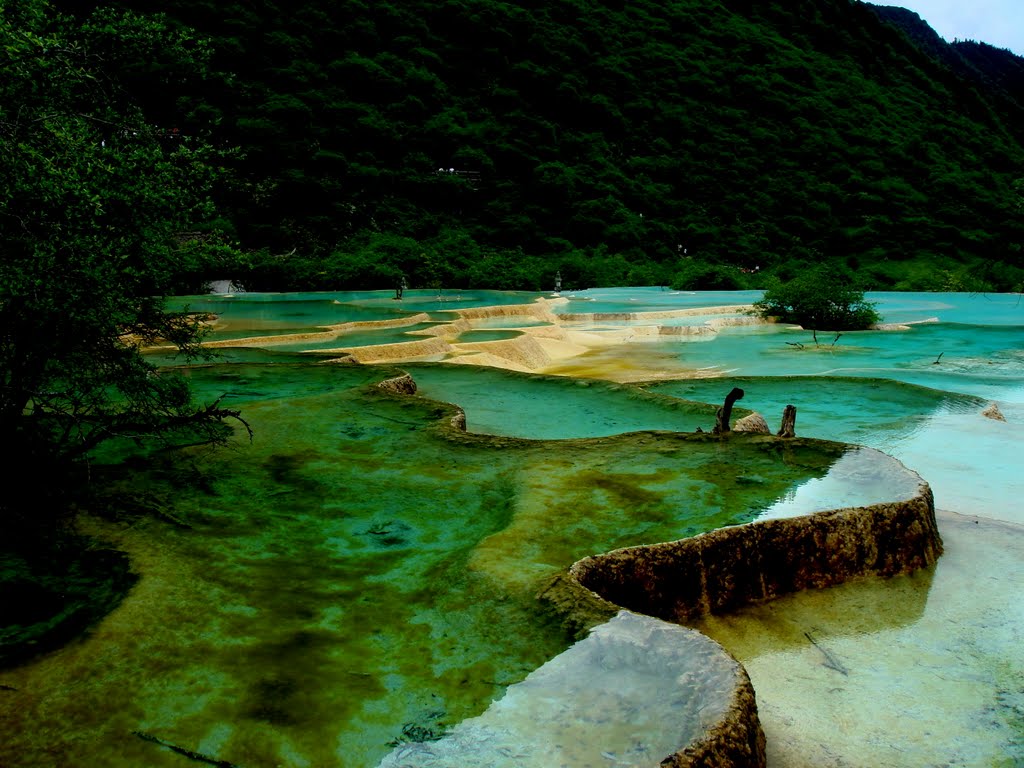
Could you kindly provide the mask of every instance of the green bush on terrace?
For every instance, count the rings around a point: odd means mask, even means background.
[[[872,303],[864,300],[864,293],[854,282],[851,276],[843,270],[830,265],[824,265],[803,273],[788,282],[778,282],[769,287],[762,298],[754,304],[756,312],[763,317],[774,317],[783,322],[794,323],[813,331],[821,330],[840,331],[865,329],[879,321],[879,316]]]

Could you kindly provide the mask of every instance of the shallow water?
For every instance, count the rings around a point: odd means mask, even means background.
[[[138,732],[240,765],[373,766],[398,743],[428,738],[481,711],[505,689],[569,646],[562,624],[545,615],[534,597],[548,579],[584,555],[626,545],[664,540],[753,519],[796,484],[825,473],[846,449],[838,445],[787,446],[737,440],[725,452],[717,441],[662,432],[554,442],[457,434],[454,440],[436,435],[436,423],[451,412],[428,401],[375,394],[365,388],[387,371],[367,366],[230,363],[191,369],[189,375],[200,394],[230,393],[230,405],[242,408],[257,437],[225,451],[195,454],[195,467],[157,457],[135,460],[121,482],[126,493],[148,487],[172,504],[170,512],[192,527],[184,530],[154,519],[102,525],[100,532],[128,550],[143,576],[138,586],[92,636],[25,666],[1,673],[3,718],[0,765],[41,765],[48,759],[87,765],[172,765],[182,758],[134,734]],[[679,409],[669,400],[640,394],[652,416],[660,402],[667,417]],[[747,469],[743,478],[729,470],[737,460]],[[623,390],[606,392],[610,399],[629,399]],[[535,395],[549,397],[543,378]]]
[[[706,636],[658,620],[622,611],[583,639],[511,688],[481,715],[458,724],[439,741],[398,746],[381,764],[380,768],[408,768],[415,765],[436,768],[463,768],[468,765],[484,768],[590,768],[598,764],[656,768],[664,757],[702,737],[704,724],[720,719],[730,704],[737,664]]]
[[[763,295],[763,291],[703,291],[699,292],[675,291],[658,286],[634,288],[607,288],[563,293],[562,297],[568,299],[568,303],[553,309],[558,314],[642,312],[660,311],[752,303]]]
[[[371,305],[340,301],[337,294],[237,294],[229,296],[207,296],[185,297],[174,302],[174,306],[197,312],[211,313],[216,316],[216,329],[207,337],[212,340],[311,331],[319,330],[324,326],[342,323],[394,319],[415,312],[401,303]]]
[[[1024,647],[1019,640],[1024,614],[1020,601],[1007,594],[1006,586],[1024,580],[1024,528],[946,513],[938,517],[947,550],[934,567],[878,585],[870,580],[794,595],[701,623],[698,628],[728,647],[746,667],[757,693],[759,712],[767,735],[769,765],[806,768],[903,768],[907,766],[1018,766],[1024,756]]]
[[[714,408],[696,398],[688,402],[649,394],[636,388],[599,381],[537,376],[490,368],[436,364],[409,364],[402,367],[412,374],[418,385],[418,394],[437,400],[456,403],[466,411],[468,430],[488,434],[543,439],[598,437],[643,430],[695,431],[699,426],[708,429],[714,425]]]
[[[536,318],[518,315],[514,316],[502,316],[474,319],[473,324],[475,329],[486,330],[491,329],[496,330],[548,326],[552,324],[548,321]],[[439,313],[432,318],[440,320],[451,319],[450,315],[445,316]]]
[[[242,765],[374,765],[397,744],[431,738],[474,715],[569,644],[561,628],[540,612],[534,598],[540,583],[579,557],[618,546],[677,538],[743,520],[891,498],[905,492],[906,477],[857,452],[807,453],[784,462],[739,439],[724,453],[666,435],[627,431],[710,429],[715,407],[675,399],[720,401],[734,385],[747,391],[738,405],[763,412],[774,429],[785,403],[798,406],[797,434],[864,444],[894,455],[931,482],[938,506],[1024,523],[1015,422],[1024,417],[1024,325],[1018,297],[896,294],[873,296],[888,321],[940,320],[901,331],[850,333],[816,348],[807,332],[779,327],[725,328],[705,342],[623,344],[570,362],[565,371],[594,377],[630,365],[671,374],[732,375],[635,387],[459,366],[409,365],[423,395],[464,406],[471,435],[455,441],[439,439],[433,427],[444,408],[367,394],[365,388],[389,372],[371,366],[324,366],[285,347],[224,349],[220,363],[186,370],[201,392],[243,410],[256,429],[257,442],[197,459],[198,472],[147,463],[123,481],[127,489],[150,483],[175,502],[174,513],[194,527],[185,531],[154,519],[103,527],[103,533],[127,549],[145,576],[132,594],[90,637],[26,666],[0,672],[2,721],[0,764],[160,765],[179,765],[181,757],[132,735],[137,730]],[[843,680],[842,704],[803,713],[805,702],[829,700],[833,688],[797,687],[817,647],[806,641],[797,655],[775,654],[768,613],[753,613],[734,649],[751,667],[775,765],[1014,765],[1023,759],[1020,642],[1018,526],[983,536],[941,519],[949,551],[936,568],[901,581],[861,583],[851,602],[832,589],[806,597],[809,609],[784,601],[766,607],[828,645],[873,673]],[[191,297],[192,308],[215,312],[235,336],[302,331],[349,320],[381,320],[426,310],[436,322],[454,307],[533,302],[538,294],[407,292],[399,308],[390,293]],[[553,308],[559,312],[635,312],[746,303],[758,294],[676,294],[651,288],[584,292]],[[957,640],[907,676],[899,667],[917,667],[924,646],[953,629]],[[877,623],[878,629],[837,630],[837,617]],[[1009,424],[978,415],[989,399],[998,402]],[[912,716],[883,716],[873,711],[882,697]],[[520,323],[503,317],[479,324],[498,330]]]
[[[283,293],[243,293],[176,297],[168,301],[169,308],[212,315],[213,320],[206,336],[207,341],[221,341],[261,336],[271,337],[289,334],[322,332],[329,326],[352,322],[392,321],[426,312],[433,323],[451,321],[451,310],[499,304],[513,305],[532,303],[539,294],[520,292],[481,291],[443,292],[423,290],[406,290],[402,300],[396,300],[392,291]],[[411,327],[365,332],[341,337],[341,342],[356,346],[408,340],[399,335],[416,327]],[[292,349],[309,349],[310,345],[295,344]]]
[[[494,341],[510,339],[519,337],[521,333],[515,330],[508,330],[495,329],[491,330],[472,330],[460,334],[457,340],[459,343],[478,342]]]
[[[658,383],[649,387],[652,391],[692,399],[712,398],[736,385],[747,392],[738,404],[765,414],[772,430],[778,427],[784,406],[791,403],[797,406],[796,434],[861,444],[887,452],[921,474],[933,488],[937,507],[1024,524],[1024,484],[1018,450],[1013,447],[1020,439],[1015,426],[1024,416],[1024,408],[1015,399],[997,400],[1008,422],[986,418],[980,414],[990,399],[925,388],[896,381],[877,379],[843,379],[831,377],[773,377],[765,378],[731,378]],[[980,387],[975,379],[961,389],[1014,399],[1020,395],[1020,385],[1014,381]]]

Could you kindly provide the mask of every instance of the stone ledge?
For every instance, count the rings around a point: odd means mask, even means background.
[[[679,541],[621,549],[577,561],[563,578],[556,581],[539,597],[582,624],[619,606],[675,623],[685,623],[709,614],[725,613],[748,603],[761,602],[802,589],[827,587],[867,575],[889,577],[933,564],[942,553],[931,488],[921,480],[917,494],[906,500],[815,513],[799,517],[763,520],[717,530]],[[675,768],[765,768],[765,754],[763,736],[752,689],[739,683],[734,693],[735,704],[716,722],[708,726],[704,737],[666,758],[660,765]]]
[[[724,528],[679,541],[627,548],[581,559],[570,568],[570,576],[601,599],[626,608],[674,622],[686,622],[803,589],[825,587],[870,574],[888,577],[930,565],[942,554],[942,543],[935,520],[933,496],[928,485],[922,481],[915,497],[906,500],[816,513],[799,517],[763,520],[739,526]]]
[[[621,680],[645,676],[666,652],[657,620],[680,624],[800,590],[830,586],[868,575],[889,577],[933,564],[942,552],[931,488],[914,473],[909,474],[919,482],[910,499],[812,513],[797,517],[773,518],[715,530],[688,539],[621,549],[582,559],[551,581],[538,597],[577,635],[590,634],[512,688],[482,716],[460,724],[438,743],[404,745],[386,758],[379,768],[447,768],[469,764],[498,767],[595,765],[592,755],[569,754],[560,724],[577,720],[597,701],[603,701],[600,675],[610,667],[606,651],[612,647]],[[669,662],[660,676],[672,691],[649,690],[643,710],[631,703],[626,721],[662,708],[695,709],[700,732],[680,732],[678,741],[661,752],[668,757],[634,754],[627,761],[611,750],[601,750],[601,758],[616,764],[670,768],[765,768],[765,737],[760,724],[754,692],[745,669],[721,646],[695,630],[674,627],[683,633],[669,643],[688,647],[706,669],[720,670],[710,678],[719,704],[709,709],[697,705],[705,694],[689,690],[701,675],[668,673]],[[622,718],[605,712],[599,722],[606,724],[580,743],[603,742]],[[592,655],[595,642],[604,649],[597,664],[580,665],[579,658]],[[460,434],[457,409],[446,430]],[[546,683],[552,675],[558,675],[554,687]],[[613,627],[629,627],[625,636]],[[608,645],[609,631],[618,640]],[[677,722],[692,726],[692,717]]]
[[[697,631],[621,610],[580,641],[507,689],[504,695],[480,715],[457,724],[438,741],[400,744],[377,768],[539,768],[613,766],[656,768],[663,766],[700,766],[730,768],[764,763],[765,739],[757,720],[753,689],[744,668],[714,641]]]
[[[409,373],[405,373],[395,377],[382,380],[376,385],[381,389],[401,394],[414,395],[417,390],[417,384]]]

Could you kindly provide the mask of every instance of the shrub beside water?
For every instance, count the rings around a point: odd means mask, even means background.
[[[824,265],[804,272],[787,282],[774,282],[769,286],[761,300],[754,303],[755,311],[762,317],[774,317],[783,322],[797,324],[809,330],[845,331],[866,329],[880,319],[873,303],[865,300],[863,290],[858,287],[849,273],[839,267]]]

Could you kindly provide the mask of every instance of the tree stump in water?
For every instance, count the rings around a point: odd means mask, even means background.
[[[732,408],[735,401],[743,398],[744,394],[744,390],[737,388],[733,388],[730,393],[726,396],[723,407],[718,409],[716,416],[716,423],[712,434],[722,434],[730,431],[730,421]]]
[[[793,405],[789,404],[785,408],[783,413],[781,425],[777,435],[781,437],[790,438],[795,437],[795,431],[796,409]]]

